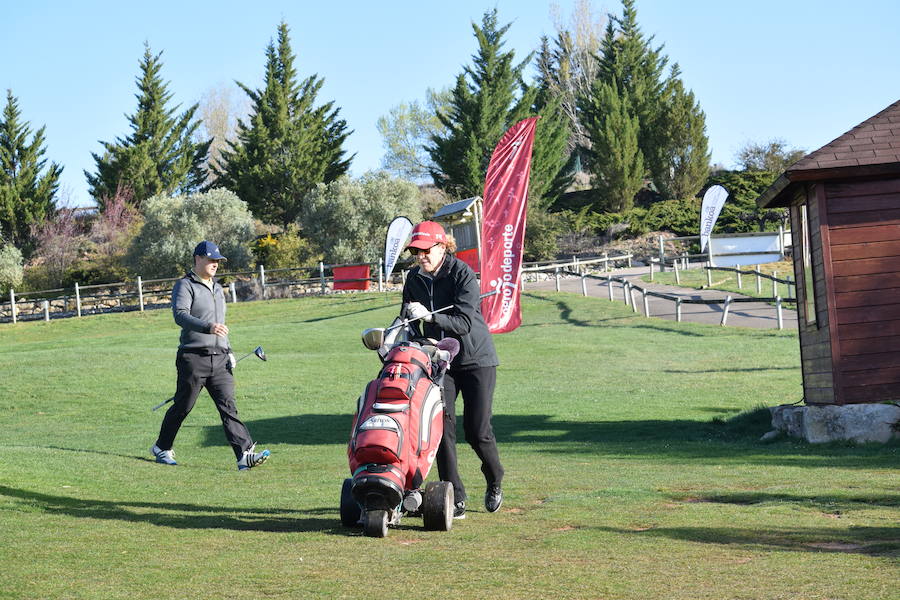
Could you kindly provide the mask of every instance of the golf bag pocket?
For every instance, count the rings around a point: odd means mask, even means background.
[[[417,348],[409,346],[400,346],[391,350],[385,360],[385,365],[379,375],[377,397],[382,400],[401,400],[408,401],[413,398],[418,384],[421,379],[430,377],[430,360],[426,354]]]
[[[389,464],[399,462],[402,454],[404,431],[405,413],[399,413],[391,415],[385,414],[370,413],[358,424],[352,444],[352,454],[358,464],[370,463],[383,464]]]

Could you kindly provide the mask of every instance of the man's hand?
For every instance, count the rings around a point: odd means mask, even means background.
[[[226,337],[229,331],[227,326],[225,324],[217,323],[213,323],[210,327],[210,333],[216,335],[220,337]]]
[[[423,321],[430,322],[433,320],[433,316],[429,310],[425,306],[418,302],[412,302],[407,305],[406,314],[410,320],[422,319]]]

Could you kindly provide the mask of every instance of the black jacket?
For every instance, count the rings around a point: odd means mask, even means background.
[[[423,323],[425,336],[437,339],[450,336],[460,341],[460,350],[450,368],[467,369],[500,365],[492,339],[480,309],[480,287],[475,275],[469,266],[448,252],[441,266],[432,278],[420,272],[420,267],[413,268],[408,275],[403,291],[403,304],[419,302],[431,311],[453,305],[449,310],[433,315],[433,322]]]

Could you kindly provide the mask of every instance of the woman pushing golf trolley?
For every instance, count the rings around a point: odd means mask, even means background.
[[[459,341],[451,337],[436,340],[418,337],[410,324],[428,316],[421,314],[412,319],[397,318],[389,328],[366,329],[362,335],[363,344],[369,349],[377,351],[384,365],[377,378],[369,382],[359,398],[348,449],[349,468],[353,476],[344,480],[340,500],[341,523],[349,527],[361,525],[366,536],[386,537],[389,526],[397,526],[404,514],[422,516],[425,529],[447,531],[451,530],[454,513],[454,492],[452,483],[445,481],[430,482],[422,489],[442,439],[444,415],[442,388],[443,377],[460,348]],[[428,313],[432,315],[452,308],[448,306]]]

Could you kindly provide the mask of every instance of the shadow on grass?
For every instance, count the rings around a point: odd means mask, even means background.
[[[831,553],[847,553],[888,556],[900,555],[900,527],[856,527],[836,529],[828,528],[787,528],[762,530],[743,528],[711,527],[670,527],[652,528],[640,531],[600,526],[597,530],[623,535],[671,539],[690,542],[715,544],[755,551],[781,551],[786,550]]]
[[[810,495],[796,494],[747,491],[725,494],[679,495],[671,495],[672,499],[689,503],[701,502],[740,505],[755,505],[775,502],[779,503],[788,502],[827,513],[837,515],[844,511],[863,509],[867,507],[900,507],[900,492],[894,494],[888,493],[875,494],[857,493],[822,495]]]
[[[30,510],[37,508],[48,514],[60,514],[77,518],[108,519],[136,523],[147,523],[158,526],[182,529],[223,529],[241,531],[289,532],[314,531],[346,536],[348,530],[340,525],[336,508],[322,508],[303,511],[280,509],[234,508],[208,506],[180,503],[142,502],[119,502],[52,495],[0,485],[0,495],[20,500],[28,505]]]
[[[784,441],[767,444],[759,442],[759,437],[771,429],[769,409],[762,408],[751,412],[741,413],[729,418],[715,417],[711,420],[578,421],[558,419],[549,415],[495,415],[493,419],[494,430],[500,446],[522,444],[530,445],[538,453],[566,455],[591,454],[620,457],[651,456],[661,459],[695,459],[725,462],[736,461],[749,464],[765,464],[815,467],[876,468],[897,468],[900,444],[876,445],[856,447],[839,444],[814,445],[793,441]],[[351,414],[304,414],[251,421],[247,424],[255,439],[264,444],[329,445],[345,445],[349,439],[352,418]],[[205,426],[202,442],[205,446],[225,446],[221,426]],[[460,417],[458,424],[461,445],[463,425]]]

